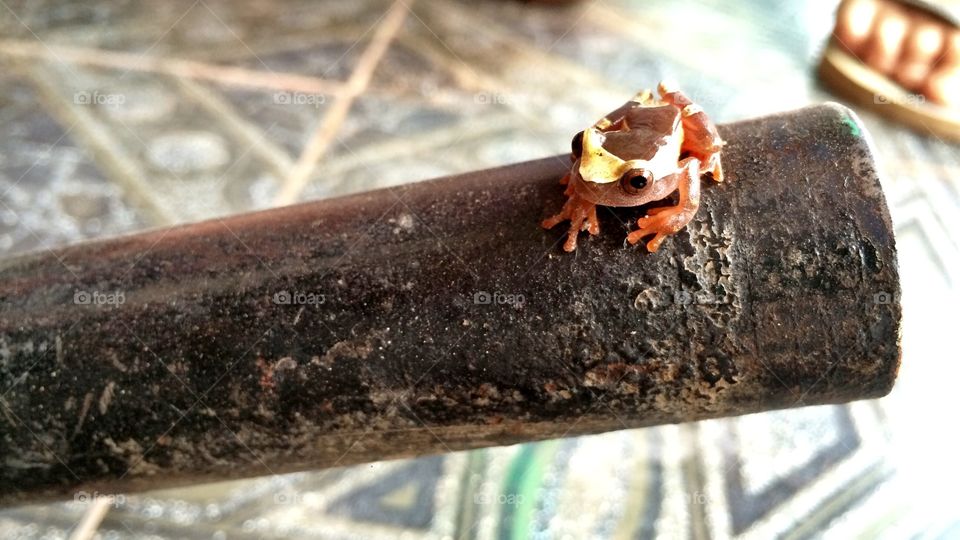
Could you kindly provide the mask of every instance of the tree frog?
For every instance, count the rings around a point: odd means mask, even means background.
[[[649,90],[642,91],[629,101],[574,137],[571,158],[573,162],[570,172],[561,179],[568,199],[559,213],[543,221],[542,227],[549,229],[566,220],[571,221],[563,250],[570,252],[576,250],[578,233],[584,230],[595,236],[599,233],[596,205],[632,207],[663,199],[679,190],[678,205],[650,209],[637,223],[639,228],[626,236],[631,245],[650,235],[656,235],[646,244],[649,252],[655,252],[666,237],[682,229],[694,217],[699,205],[701,174],[722,183],[721,151],[724,144],[715,126],[702,109],[683,94],[662,81],[658,87],[659,99]]]

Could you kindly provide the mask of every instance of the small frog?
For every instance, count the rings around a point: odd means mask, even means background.
[[[566,220],[571,221],[563,250],[570,252],[576,249],[578,232],[585,230],[594,235],[599,233],[596,205],[627,207],[637,206],[660,200],[679,190],[678,205],[649,209],[646,216],[637,221],[639,229],[628,234],[627,241],[633,244],[650,235],[656,235],[647,244],[648,251],[655,252],[666,237],[680,230],[692,219],[699,206],[701,174],[709,174],[717,182],[723,181],[720,153],[724,144],[712,122],[701,108],[680,92],[662,82],[658,85],[659,100],[648,90],[638,93],[634,98],[575,136],[572,142],[572,169],[561,181],[569,198],[559,213],[543,221],[542,227],[549,229]]]

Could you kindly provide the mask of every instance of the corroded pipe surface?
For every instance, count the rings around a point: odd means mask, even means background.
[[[390,189],[56,249],[0,262],[0,501],[10,503],[98,491],[134,490],[351,463],[880,396],[890,391],[899,365],[899,288],[891,223],[861,124],[846,108],[828,105],[722,126],[728,180],[719,186],[705,181],[701,209],[691,224],[654,254],[622,242],[643,209],[601,210],[601,236],[582,238],[576,253],[561,252],[562,228],[544,231],[537,224],[563,203],[559,178],[570,165],[567,155]]]

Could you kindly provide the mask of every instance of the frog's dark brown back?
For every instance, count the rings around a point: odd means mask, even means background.
[[[680,121],[680,110],[671,105],[666,105],[651,107],[644,107],[638,105],[627,110],[625,117],[626,123],[629,129],[625,131],[613,131],[605,133],[606,139],[603,145],[605,149],[622,159],[629,160],[639,159],[648,160],[652,158],[663,143],[663,139],[673,133]]]

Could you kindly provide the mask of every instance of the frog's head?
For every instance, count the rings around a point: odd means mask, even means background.
[[[650,200],[655,183],[658,178],[657,164],[651,160],[637,159],[623,160],[602,146],[607,136],[597,128],[591,127],[575,136],[572,143],[574,161],[579,161],[578,174],[587,190],[604,196],[596,198],[608,201],[615,196],[619,202],[608,202],[597,200],[599,204],[626,205],[641,204]]]

